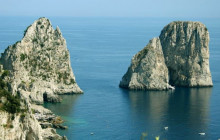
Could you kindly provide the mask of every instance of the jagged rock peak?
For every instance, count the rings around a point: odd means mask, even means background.
[[[160,37],[161,43],[163,50],[166,64],[169,70],[170,80],[170,84],[178,86],[196,87],[207,86],[213,86],[209,64],[209,33],[205,25],[200,22],[184,21],[177,21],[173,22],[164,27],[164,28],[161,32]]]
[[[168,79],[168,70],[165,64],[164,58],[161,45],[159,38],[153,38],[144,49],[139,52],[132,58],[131,65],[128,69],[127,73],[123,76],[122,80],[120,83],[120,87],[125,87],[123,88],[142,90],[140,89],[147,90],[164,90],[169,88]]]
[[[52,25],[50,21],[48,21],[50,20],[44,17],[43,17],[41,18],[40,18],[34,22],[34,23],[27,27],[27,28],[24,32],[24,36],[23,40],[26,42],[31,41],[36,41],[36,39],[40,39],[42,41],[47,41],[47,39],[54,39],[63,38],[62,35],[62,34],[58,26],[57,26],[55,30],[54,30]],[[52,38],[47,38],[51,36],[52,36],[54,37]]]
[[[74,93],[82,93],[82,90],[78,86],[75,79],[70,62],[69,52],[67,48],[65,39],[64,39],[60,30],[58,27],[54,30],[49,20],[45,18],[40,18],[27,28],[25,32],[22,40],[8,47],[2,55],[0,60],[3,65],[4,69],[11,71],[12,75],[12,89],[15,94],[18,90],[24,96],[37,103],[43,103],[43,101],[50,101],[55,102],[59,101],[57,94]]]

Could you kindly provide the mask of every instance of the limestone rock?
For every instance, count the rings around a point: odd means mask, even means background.
[[[49,110],[40,105],[31,104],[31,109],[33,113],[45,114],[49,114],[49,115],[53,114],[52,111]]]
[[[159,38],[153,38],[146,47],[135,55],[132,59],[131,65],[128,69],[127,73],[123,76],[122,80],[120,83],[120,87],[124,87],[129,89],[133,89],[154,90],[164,90],[169,88],[168,80],[168,70],[165,64],[164,57],[162,50],[161,44]]]
[[[173,22],[164,27],[164,28],[161,32],[160,37],[162,48],[164,53],[165,61],[169,71],[170,80],[170,84],[177,86],[197,87],[206,86],[213,86],[209,65],[209,33],[205,25],[199,22],[190,22],[176,21],[178,22]]]
[[[11,86],[14,94],[15,93],[19,92],[24,98],[28,99],[32,102],[39,104],[43,103],[43,101],[55,102],[59,102],[60,98],[56,95],[60,94],[81,93],[83,92],[78,86],[75,79],[70,63],[70,57],[69,52],[67,49],[66,42],[62,35],[60,30],[58,27],[54,30],[49,20],[45,18],[40,18],[27,28],[25,32],[22,40],[13,45],[9,46],[1,56],[1,62],[3,65],[4,69],[10,70],[12,75],[11,78]]]
[[[188,22],[176,21],[178,22],[173,22],[164,27],[160,34],[159,38],[151,40],[149,44],[141,51],[133,57],[131,64],[127,72],[123,77],[120,83],[120,87],[132,89],[136,89],[161,90],[170,88],[175,89],[169,85],[179,86],[194,87],[213,86],[209,64],[209,33],[206,27],[202,23],[198,22]]]
[[[67,139],[64,135],[63,137],[57,134],[55,129],[51,128],[48,128],[44,129],[44,130],[42,134],[43,140],[67,140]]]
[[[6,112],[0,111],[0,140],[43,140],[41,127],[37,121],[32,115],[27,113],[27,114],[24,115],[20,114],[10,114]]]

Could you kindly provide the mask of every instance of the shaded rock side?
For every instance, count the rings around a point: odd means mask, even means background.
[[[21,95],[27,99],[33,102],[41,104],[44,101],[56,102],[60,101],[60,100],[57,94],[82,93],[82,91],[77,84],[71,67],[69,51],[67,49],[66,42],[62,35],[60,30],[58,27],[54,30],[49,20],[45,18],[40,18],[27,28],[25,32],[22,40],[13,45],[9,46],[1,56],[1,62],[3,65],[4,69],[11,71],[11,86],[14,93],[20,92]]]
[[[164,27],[165,28],[161,31],[160,38],[161,43],[164,55],[165,61],[169,71],[170,80],[170,84],[177,86],[197,87],[208,86],[213,86],[209,65],[209,33],[205,25],[199,22],[188,22],[176,21],[178,22],[173,22]]]
[[[135,55],[132,59],[131,64],[126,73],[123,77],[121,82],[119,86],[122,87],[130,89],[145,90],[163,90],[168,89],[169,85],[168,84],[169,79],[168,78],[168,70],[165,64],[164,56],[162,50],[161,44],[159,38],[153,38],[153,39],[149,41],[148,45],[142,50]]]

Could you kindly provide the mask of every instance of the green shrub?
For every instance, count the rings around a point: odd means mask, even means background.
[[[4,89],[7,85],[0,77],[0,89]]]
[[[4,89],[3,89],[1,90],[0,91],[0,97],[4,97],[2,96],[6,97],[7,101],[3,104],[2,108],[3,110],[13,114],[16,113],[20,112],[20,106],[21,106],[20,102],[20,98],[18,96],[14,96],[9,92]]]
[[[15,116],[13,114],[11,117],[11,120],[14,120],[15,118]]]
[[[20,121],[23,122],[26,115],[27,114],[23,113],[20,115]]]
[[[22,53],[21,55],[20,53],[20,61],[24,61],[27,57],[27,55]]]
[[[70,82],[73,84],[75,84],[75,80],[73,79],[72,78]]]
[[[35,42],[38,43],[38,39],[36,38],[35,37],[32,41],[34,44]]]
[[[2,73],[1,78],[3,79],[7,76],[9,76],[9,72],[10,71],[6,70]]]
[[[36,113],[34,109],[31,109],[32,113],[35,114]]]
[[[43,47],[44,47],[44,43],[40,43],[40,46]]]
[[[37,24],[40,25],[43,23],[40,21],[38,21]]]

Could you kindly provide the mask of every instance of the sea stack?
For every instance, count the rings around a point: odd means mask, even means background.
[[[58,27],[54,30],[50,22],[47,18],[40,18],[27,28],[25,32],[22,40],[8,47],[2,55],[0,60],[5,70],[9,70],[11,74],[11,85],[13,93],[18,93],[19,91],[20,95],[34,103],[41,104],[45,101],[52,102],[59,102],[60,100],[58,94],[82,93],[82,91],[77,84],[71,67],[69,51],[67,49],[66,42],[62,35],[61,31]]]
[[[176,21],[178,22],[173,22],[168,25],[161,31],[160,38],[161,43],[164,54],[166,64],[169,70],[170,84],[177,86],[196,87],[209,86],[213,86],[211,74],[209,64],[209,33],[205,25],[199,22],[188,22]]]
[[[123,77],[121,81],[119,86],[125,88],[139,90],[163,90],[171,88],[175,86],[196,87],[213,86],[209,64],[209,33],[205,25],[199,22],[181,21],[177,21],[171,23],[164,27],[160,34],[159,38],[155,38],[149,42],[149,44],[142,50],[135,55],[132,59],[131,65],[128,69],[127,73]]]
[[[120,86],[123,87],[131,89],[136,89],[145,90],[149,89],[150,90],[164,90],[168,88],[169,87],[168,82],[169,81],[168,76],[168,71],[167,67],[165,63],[164,57],[161,45],[160,40],[159,38],[153,38],[144,49],[139,52],[132,58],[131,65],[128,69],[127,73],[123,76]]]

